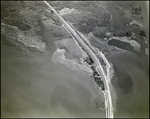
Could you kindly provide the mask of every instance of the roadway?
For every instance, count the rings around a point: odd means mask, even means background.
[[[102,79],[104,83],[104,86],[105,90],[103,91],[105,96],[105,106],[106,114],[106,118],[113,118],[113,112],[112,99],[110,90],[109,85],[109,80],[110,82],[109,78],[108,80],[109,76],[106,76],[106,75],[103,68],[96,55],[91,48],[90,44],[88,44],[83,36],[78,32],[70,25],[60,16],[57,12],[48,2],[44,1],[46,5],[50,8],[53,13],[56,14],[62,23],[63,25],[70,34],[78,43],[88,55],[93,61],[96,69],[99,74],[100,74]],[[108,62],[106,58],[105,59],[103,55],[102,59],[106,61],[104,62]],[[109,65],[108,63],[107,65]]]

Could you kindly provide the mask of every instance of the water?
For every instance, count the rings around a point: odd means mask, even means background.
[[[149,103],[149,93],[148,95],[149,89],[149,79],[148,72],[144,71],[145,70],[144,66],[137,56],[134,54],[128,52],[125,52],[121,53],[117,53],[108,57],[109,61],[111,61],[115,67],[114,68],[115,71],[118,76],[117,78],[119,79],[118,82],[114,81],[118,79],[113,79],[112,82],[116,90],[118,98],[117,100],[116,107],[115,117],[148,117]]]
[[[1,43],[2,49],[1,53],[2,59],[1,57],[2,71],[1,70],[2,78],[2,90],[1,94],[2,104],[2,117],[105,117],[105,111],[97,108],[96,104],[94,100],[96,100],[98,104],[99,108],[104,108],[104,103],[103,94],[95,87],[95,83],[93,79],[88,73],[84,71],[84,68],[73,63],[66,63],[71,66],[67,67],[61,64],[55,64],[52,60],[52,55],[49,53],[45,53],[45,57],[43,54],[36,58],[32,56],[23,53],[15,47],[9,45],[11,44],[4,43],[2,39],[2,45]],[[71,71],[69,67],[73,67]],[[74,67],[72,66],[77,65]]]
[[[17,45],[13,44],[3,37],[1,35],[1,108],[1,117],[77,117],[105,117],[104,102],[104,97],[102,92],[97,87],[92,77],[92,72],[88,65],[82,61],[87,55],[78,47],[70,36],[66,32],[62,26],[51,23],[50,18],[46,21],[42,20],[46,23],[46,29],[41,32],[39,28],[34,27],[28,31],[32,34],[32,29],[43,36],[43,41],[46,42],[46,50],[42,53],[30,48],[27,46]],[[116,104],[114,115],[116,117],[148,117],[149,103],[149,80],[147,68],[138,56],[130,52],[115,48],[107,45],[105,40],[103,38],[106,32],[115,32],[119,29],[126,31],[126,26],[124,29],[124,22],[128,22],[125,20],[119,20],[119,18],[112,21],[112,26],[103,25],[100,18],[101,27],[88,27],[76,22],[75,27],[79,28],[80,31],[86,35],[93,46],[99,48],[107,57],[110,63],[116,66],[119,71],[117,72],[118,76],[111,81],[115,89],[113,99]],[[46,11],[37,12],[36,10],[45,9],[45,6],[40,2],[36,2],[35,4],[28,2],[24,4],[20,2],[13,3],[5,5],[11,6],[10,9],[4,8],[2,14],[8,18],[15,17],[29,21],[31,26],[37,24],[37,20],[40,18],[45,18]],[[79,12],[88,11],[84,6],[89,6],[92,8],[93,4],[81,2],[82,4],[74,6]],[[81,20],[83,17],[88,18],[84,13],[76,16],[77,19],[74,18],[69,22]],[[111,15],[119,17],[115,9],[109,4]],[[99,2],[99,5],[105,7],[101,11],[99,16],[103,16],[104,9],[106,9],[104,2]],[[65,14],[64,17],[69,20],[71,15],[75,15],[76,11],[72,14]],[[21,18],[16,15],[17,12],[24,15]],[[9,15],[8,16],[8,11],[16,13]],[[99,11],[95,11],[96,15]],[[89,14],[88,17],[93,18]],[[123,15],[120,19],[124,19]],[[26,10],[23,9],[26,5]],[[34,17],[30,14],[33,13]],[[13,11],[15,7],[16,11]],[[116,27],[117,29],[110,27]],[[131,15],[127,12],[129,16]]]

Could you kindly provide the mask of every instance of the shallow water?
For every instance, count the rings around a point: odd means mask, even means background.
[[[121,53],[117,53],[108,57],[108,60],[115,66],[114,68],[115,72],[118,76],[116,77],[119,79],[112,80],[112,84],[113,84],[117,92],[118,99],[116,104],[116,108],[115,117],[148,117],[149,105],[149,74],[146,70],[145,72],[145,67],[142,63],[140,59],[134,54],[129,52],[125,52]],[[114,80],[118,80],[118,82],[116,81]]]
[[[104,108],[104,101],[102,92],[98,90],[95,86],[95,82],[84,70],[80,68],[81,69],[75,70],[80,67],[77,66],[71,70],[63,65],[59,64],[55,64],[52,59],[51,53],[45,54],[44,59],[40,54],[38,59],[36,59],[32,56],[24,54],[20,51],[14,47],[10,47],[9,44],[2,42],[1,46],[2,46],[1,56],[2,56],[1,60],[2,68],[1,75],[2,73],[2,90],[1,94],[2,104],[2,117],[105,117],[105,111],[99,108]],[[69,63],[70,67],[73,67],[74,63]],[[98,109],[95,101],[96,100],[99,106]]]
[[[1,44],[1,111],[2,117],[73,117],[105,117],[104,102],[104,98],[103,93],[99,90],[92,77],[92,72],[90,68],[87,64],[82,62],[83,58],[87,56],[75,43],[62,26],[52,25],[51,20],[43,21],[46,25],[46,29],[39,33],[43,36],[43,41],[46,42],[46,52],[41,53],[31,50],[26,47],[22,48],[22,46],[19,47],[14,44],[12,44],[2,37]],[[110,30],[115,32],[123,28],[122,32],[126,33],[126,28],[124,25],[127,21],[122,15],[120,19],[116,19],[119,15],[110,3],[109,12],[114,16],[113,21],[110,26],[95,28],[85,26],[82,24],[75,24],[76,27],[79,26],[79,30],[87,36],[92,45],[100,49],[107,57],[110,62],[117,67],[117,71],[115,72],[119,76],[111,81],[115,89],[113,97],[116,104],[114,115],[116,117],[148,117],[149,103],[149,83],[149,79],[146,66],[143,63],[135,54],[127,51],[122,51],[121,53],[117,53],[119,50],[107,45],[102,37]],[[24,16],[28,20],[33,18],[37,20],[38,18],[30,16],[30,8],[35,9],[45,9],[45,6],[38,2],[35,6],[33,4],[29,7],[26,7],[26,11],[22,8]],[[79,8],[86,11],[85,6],[92,6],[92,4],[82,2],[81,6],[75,6],[80,12]],[[69,19],[71,14],[70,13],[64,17]],[[99,38],[94,36],[96,34],[102,34]],[[80,15],[77,15],[79,20],[84,16]],[[71,21],[78,21],[76,18]],[[119,99],[115,100],[116,95]],[[46,11],[40,13],[42,14],[46,12]],[[102,8],[101,12],[104,12]],[[73,16],[76,13],[72,13]],[[111,52],[109,55],[108,51]],[[8,16],[2,12],[4,15]]]

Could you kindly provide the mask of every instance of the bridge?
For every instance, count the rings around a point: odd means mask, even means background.
[[[105,97],[105,106],[106,114],[106,118],[113,118],[113,112],[112,99],[110,89],[110,84],[109,80],[110,82],[109,70],[110,66],[107,60],[103,54],[99,50],[93,49],[89,42],[88,41],[88,40],[83,34],[78,31],[70,24],[66,22],[52,6],[46,1],[44,1],[47,6],[51,9],[51,13],[52,11],[59,19],[67,31],[68,31],[75,41],[76,42],[80,45],[82,49],[86,52],[88,56],[92,59],[93,63],[92,65],[93,65],[96,72],[100,75],[102,80],[104,84],[104,88],[103,92]],[[107,69],[106,74],[104,69],[102,65],[102,64],[99,60],[99,59],[96,54],[96,53],[103,59],[106,65]]]

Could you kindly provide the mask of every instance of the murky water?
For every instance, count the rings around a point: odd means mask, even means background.
[[[104,102],[104,97],[102,92],[98,88],[92,76],[92,71],[88,65],[82,62],[82,59],[87,56],[75,43],[72,38],[68,35],[63,27],[55,25],[50,20],[44,21],[46,29],[39,33],[43,36],[43,41],[46,42],[46,51],[42,53],[21,46],[19,47],[11,43],[3,37],[1,35],[1,113],[1,117],[72,117],[105,117]],[[87,27],[82,24],[75,24],[76,28],[78,26],[80,31],[86,34],[92,45],[100,49],[104,53],[107,51],[112,51],[111,55],[106,54],[108,59],[114,66],[115,73],[118,75],[117,78],[112,79],[112,83],[115,88],[113,99],[117,94],[117,101],[115,98],[116,103],[114,115],[116,117],[148,117],[149,103],[149,80],[147,68],[141,59],[136,55],[127,51],[123,51],[119,53],[112,47],[107,45],[102,36],[111,29],[111,32],[120,29],[127,30],[124,27],[124,22],[127,22],[123,16],[117,19],[118,15],[115,9],[109,3],[109,9],[114,17],[112,24],[112,26],[104,27],[104,26],[97,28]],[[35,17],[30,17],[29,7],[26,7],[26,11],[22,7],[24,18],[31,19],[39,19]],[[35,6],[30,5],[32,9],[45,9],[45,6],[38,2]],[[87,4],[81,2],[79,7],[86,12],[85,7],[90,7],[93,5]],[[77,21],[82,19],[83,15],[76,15],[78,16],[71,21]],[[70,19],[70,15],[74,15],[75,13],[69,14],[63,17]],[[94,37],[97,35],[102,34],[98,37]],[[43,11],[42,14],[47,11]],[[4,15],[8,15],[3,12]],[[9,12],[14,12],[13,10]]]
[[[10,45],[10,44],[5,42],[5,39],[3,39],[1,44],[2,48],[1,54],[2,58],[1,57],[2,70],[1,75],[2,73],[2,81],[1,79],[2,85],[2,117],[105,117],[104,102],[104,98],[102,92],[98,90],[92,77],[92,72],[86,72],[85,67],[76,63],[71,62],[66,64],[70,67],[67,67],[62,64],[54,63],[52,60],[51,49],[49,53],[41,54],[33,54],[38,56],[38,58],[31,55],[25,54],[15,47]],[[101,107],[103,109],[97,109]]]

